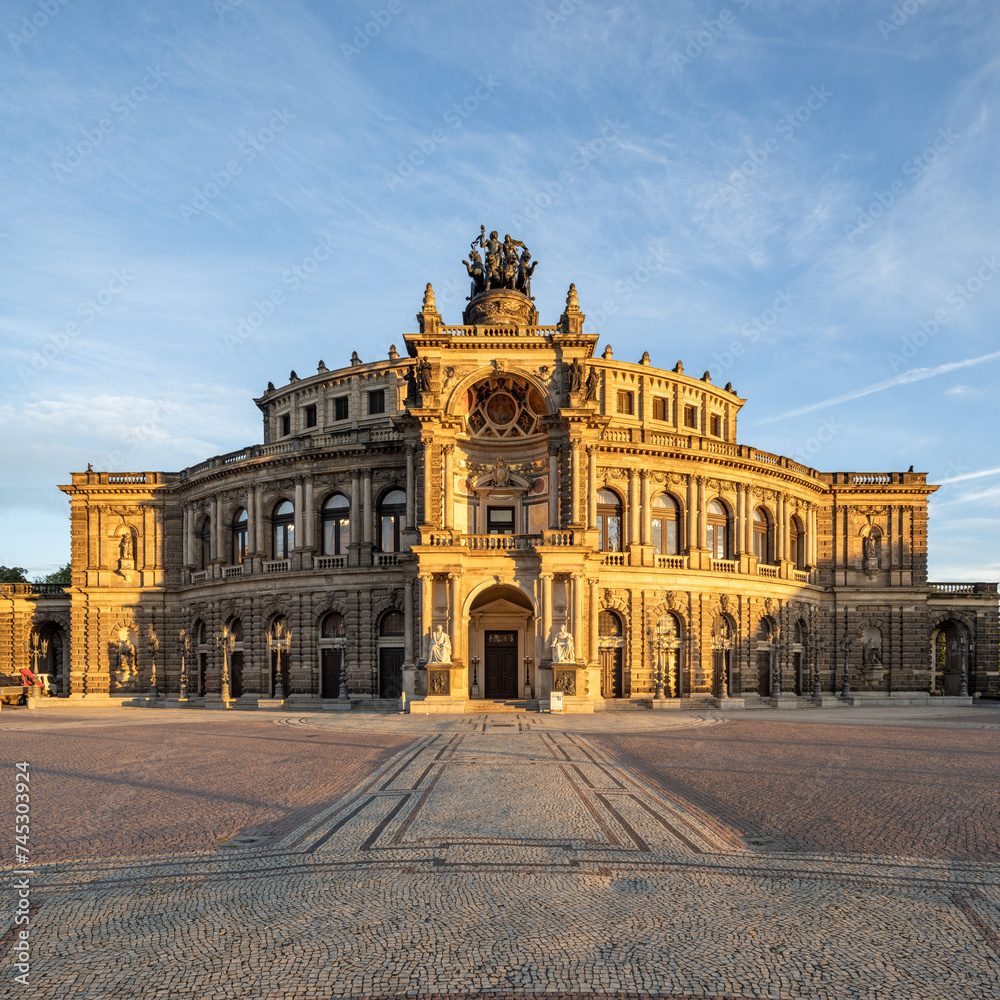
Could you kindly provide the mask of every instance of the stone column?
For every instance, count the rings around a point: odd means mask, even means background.
[[[246,502],[247,526],[247,548],[248,554],[257,551],[257,534],[256,513],[254,504],[255,496],[253,486],[247,490]]]
[[[645,469],[640,471],[641,493],[640,534],[641,545],[652,545],[651,530],[651,495],[649,472]]]
[[[570,476],[571,510],[570,523],[573,524],[577,523],[580,495],[580,471],[579,448],[575,445],[571,445],[570,460]]]
[[[294,549],[298,549],[304,547],[303,528],[303,506],[304,494],[302,477],[297,477],[295,481],[294,494]]]
[[[191,565],[191,543],[190,532],[191,513],[187,505],[182,506],[182,565],[186,567]]]
[[[785,557],[785,529],[784,525],[785,513],[785,501],[783,496],[779,494],[776,500],[775,509],[775,527],[774,550],[774,559],[775,563],[780,563]]]
[[[413,636],[414,632],[413,584],[412,579],[405,579],[404,586],[404,659],[407,664],[415,663]]]
[[[590,444],[587,448],[588,460],[588,494],[587,499],[588,519],[588,528],[595,529],[597,522],[597,447]]]
[[[705,480],[700,475],[697,479],[698,530],[698,549],[705,549],[707,546],[707,506],[705,496]]]
[[[421,583],[421,607],[420,628],[421,640],[418,658],[425,657],[424,642],[425,638],[431,631],[433,616],[434,579],[432,574],[421,574],[419,578]]]
[[[550,447],[549,452],[549,528],[556,529],[560,528],[558,474],[558,450]]]
[[[416,526],[416,518],[415,514],[416,508],[415,455],[415,444],[406,444],[406,511],[407,527],[412,528]]]
[[[263,487],[259,485],[255,487],[255,512],[257,527],[257,551],[262,554],[267,552],[267,541],[264,530],[263,493]]]
[[[462,659],[461,638],[461,611],[459,602],[460,582],[461,578],[460,574],[449,574],[448,578],[449,584],[449,637],[451,641],[453,659]]]
[[[423,477],[423,500],[422,523],[431,524],[432,506],[432,489],[433,485],[431,471],[433,467],[432,456],[432,448],[429,442],[423,442],[423,461],[422,465]]]
[[[744,493],[741,487],[737,487],[736,500],[736,510],[734,528],[734,549],[733,554],[734,558],[739,558],[744,552],[744,547],[743,542],[745,535],[744,524],[745,516]]]
[[[743,540],[744,551],[751,555],[753,551],[752,523],[753,525],[753,505],[750,486],[748,485],[744,487],[744,507]]]
[[[697,548],[697,519],[698,515],[695,496],[695,482],[693,477],[689,476],[687,482],[686,513],[686,520],[687,536],[686,543],[689,550],[693,550]]]
[[[223,557],[223,527],[222,523],[223,513],[223,499],[220,493],[215,496],[215,515],[213,518],[213,529],[212,533],[213,549],[212,555],[215,560],[221,560]]]
[[[582,649],[582,609],[583,579],[582,575],[573,575],[572,580],[572,633],[574,642],[575,658],[577,662],[583,662]]]
[[[307,474],[304,478],[304,502],[303,507],[304,545],[308,548],[313,548],[315,544],[314,536],[315,524],[313,477]]]
[[[372,524],[373,520],[372,507],[372,486],[371,471],[366,469],[364,474],[363,499],[362,540],[365,544],[371,543],[372,537]]]
[[[444,498],[442,514],[442,528],[451,529],[454,523],[453,474],[453,462],[454,444],[443,445],[444,463]]]
[[[630,477],[629,516],[629,540],[631,545],[639,545],[639,526],[644,520],[640,496],[639,475],[638,470],[632,469]]]
[[[593,665],[597,663],[598,657],[599,637],[598,584],[596,579],[590,579],[589,584],[589,653],[587,662]]]
[[[549,573],[541,574],[542,588],[542,651],[540,659],[551,659],[551,654],[550,646],[552,627],[552,589],[553,575]]]
[[[360,540],[360,474],[356,469],[352,475],[351,503],[350,522],[350,544],[358,544]]]

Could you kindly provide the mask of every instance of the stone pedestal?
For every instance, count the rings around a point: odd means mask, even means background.
[[[665,698],[659,699],[654,697],[652,700],[652,709],[655,711],[676,711],[681,709],[681,699],[677,698]]]
[[[782,695],[777,697],[773,697],[766,699],[767,703],[772,707],[780,710],[795,709],[799,708],[801,703],[797,696],[793,695]]]
[[[741,697],[730,697],[728,698],[715,698],[711,699],[713,705],[720,711],[738,711],[745,710],[745,699]]]
[[[286,705],[286,699],[268,698],[259,698],[256,702],[256,708],[263,710],[280,710]]]
[[[453,661],[448,663],[431,662],[426,664],[426,695],[413,695],[409,702],[409,713],[414,714],[457,714],[464,713],[468,698],[468,682],[467,669],[462,661]]]

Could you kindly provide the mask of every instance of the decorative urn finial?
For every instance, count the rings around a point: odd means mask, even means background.
[[[567,294],[566,303],[566,312],[579,311],[579,302],[575,283],[571,283]]]

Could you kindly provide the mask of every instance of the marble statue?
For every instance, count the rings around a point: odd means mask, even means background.
[[[439,623],[432,634],[428,658],[428,663],[451,663],[452,651],[451,642],[449,637]]]
[[[567,630],[564,622],[552,645],[552,658],[554,663],[562,663],[573,662],[575,659],[575,653],[573,639]]]

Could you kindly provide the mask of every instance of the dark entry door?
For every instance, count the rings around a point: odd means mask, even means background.
[[[603,698],[619,698],[623,696],[623,686],[622,649],[618,647],[600,649],[600,658],[602,670],[602,688],[601,693]]]
[[[379,680],[380,698],[398,698],[402,692],[402,667],[405,651],[401,648],[381,648],[379,652]]]
[[[794,691],[797,696],[803,695],[803,679],[802,674],[803,672],[802,653],[796,651],[793,655],[794,683]]]
[[[770,697],[770,662],[771,654],[769,650],[758,650],[757,655],[758,685],[758,693],[760,697]]]
[[[340,649],[322,649],[321,654],[321,698],[339,698],[340,684]]]
[[[485,698],[514,698],[518,696],[517,631],[490,631],[485,634]]]
[[[231,666],[230,693],[232,698],[238,698],[242,696],[243,692],[243,651],[233,651],[231,655],[230,668]]]

